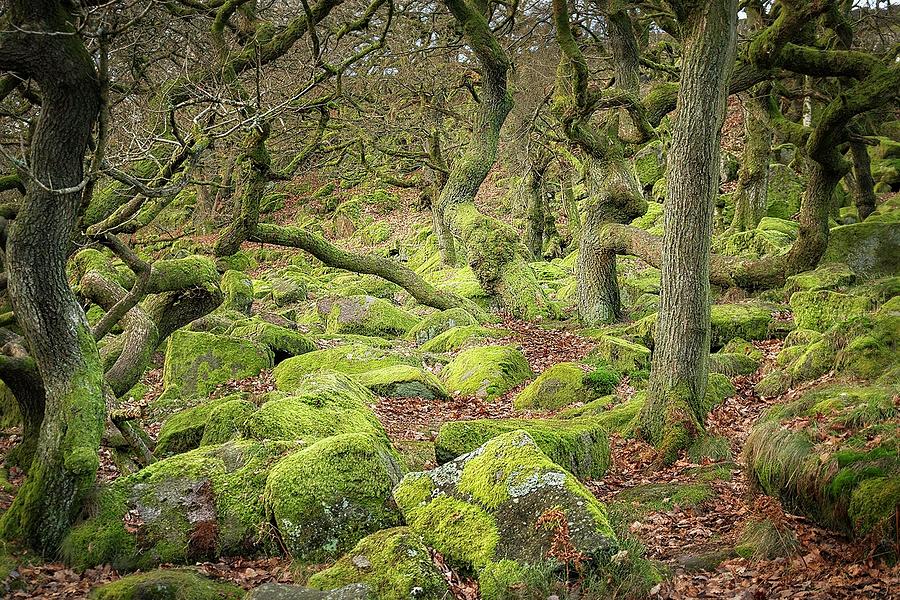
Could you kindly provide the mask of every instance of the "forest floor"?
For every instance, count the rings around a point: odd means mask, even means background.
[[[764,399],[754,394],[753,385],[781,347],[780,339],[755,343],[765,354],[763,365],[757,374],[732,378],[738,392],[713,410],[708,421],[709,432],[729,439],[734,460],[729,478],[711,481],[714,495],[697,505],[647,512],[629,525],[629,529],[646,547],[647,556],[668,566],[671,576],[651,590],[650,599],[731,598],[751,600],[773,598],[835,599],[844,598],[900,598],[900,565],[889,566],[872,556],[870,546],[825,530],[802,517],[786,513],[775,499],[753,493],[741,464],[741,450],[753,423],[767,406],[792,399],[804,390],[794,388],[778,398]],[[394,442],[432,440],[444,421],[480,418],[505,418],[513,416],[512,401],[519,388],[492,402],[460,397],[444,402],[414,398],[382,399],[373,407]],[[684,459],[661,471],[654,464],[653,448],[637,440],[612,437],[612,463],[604,480],[585,482],[600,500],[609,501],[628,488],[644,484],[677,484],[689,481],[699,465]],[[62,564],[28,560],[28,556],[17,556],[25,564],[12,573],[25,585],[7,594],[11,598],[83,598],[92,587],[118,578],[118,573],[107,565],[79,573]],[[766,517],[794,533],[800,546],[790,557],[764,561],[729,557],[712,570],[686,569],[689,557],[716,552],[717,548],[732,547],[742,524],[753,517]],[[558,362],[583,359],[594,343],[573,333],[505,318],[503,326],[514,333],[506,341],[520,347],[536,373]],[[290,561],[283,558],[255,559],[232,557],[194,565],[195,570],[215,578],[232,581],[248,589],[269,581],[294,582]],[[478,600],[477,585],[470,580],[459,578],[436,556],[453,588],[457,600]],[[259,377],[234,383],[234,387],[262,392],[272,387],[270,374],[263,373]],[[0,491],[0,509],[8,506],[23,474],[12,470],[9,477],[11,486]],[[0,455],[16,443],[15,431],[0,435]],[[633,391],[625,379],[616,393],[626,399]],[[100,478],[114,479],[116,472],[107,463]],[[145,380],[152,385],[159,372],[150,371]]]

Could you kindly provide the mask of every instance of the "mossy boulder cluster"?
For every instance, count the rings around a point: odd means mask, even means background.
[[[527,380],[533,375],[527,361],[520,351],[511,346],[502,346],[491,345],[470,348],[459,353],[440,373],[448,392],[455,394],[492,399],[501,395]]]

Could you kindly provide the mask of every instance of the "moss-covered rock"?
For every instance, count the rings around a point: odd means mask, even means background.
[[[758,224],[757,229],[771,231],[777,231],[793,238],[797,237],[799,233],[799,224],[795,221],[768,216],[762,218]]]
[[[243,339],[248,339],[266,345],[273,353],[275,362],[279,362],[286,358],[307,353],[316,350],[316,345],[303,334],[295,330],[259,319],[245,321],[235,325],[229,332],[231,336]]]
[[[452,563],[472,570],[488,585],[482,587],[482,596],[487,600],[498,600],[510,592],[504,583],[511,583],[507,577],[496,577],[502,572],[514,572],[517,580],[536,566],[556,562],[548,553],[554,533],[553,516],[567,520],[570,542],[590,562],[606,561],[615,552],[617,541],[607,520],[605,508],[569,473],[551,461],[525,431],[518,430],[497,436],[476,450],[429,472],[411,473],[394,489],[394,496],[411,530],[423,536],[427,544],[443,554]]]
[[[219,257],[216,260],[216,268],[224,272],[230,270],[245,272],[255,269],[258,265],[257,261],[246,251],[241,250],[231,256]]]
[[[633,159],[634,168],[641,186],[645,188],[651,188],[658,180],[662,178],[665,172],[665,159],[663,153],[663,147],[661,142],[656,141],[643,146],[640,151],[636,153]]]
[[[355,380],[378,395],[385,397],[418,397],[428,399],[448,399],[449,395],[439,380],[432,374],[420,368],[409,365],[397,365],[365,372],[354,376]]]
[[[856,280],[856,275],[845,263],[836,262],[825,264],[816,269],[788,277],[784,290],[786,297],[790,297],[794,292],[803,291],[834,290],[841,289],[853,284]]]
[[[748,375],[754,373],[759,367],[759,362],[743,353],[732,353],[718,352],[710,355],[709,370],[713,373],[717,373],[732,377],[738,375]]]
[[[296,585],[272,583],[267,583],[248,592],[243,600],[380,600],[366,584],[353,584],[334,590],[327,591],[315,590],[305,587]]]
[[[810,329],[797,328],[789,333],[785,339],[784,348],[789,348],[799,346],[804,346],[818,341],[822,339],[822,335],[820,332]]]
[[[234,398],[218,404],[209,412],[200,442],[201,446],[221,444],[241,437],[246,429],[246,424],[250,416],[257,410],[257,406],[250,401],[238,398]]]
[[[229,583],[215,581],[190,570],[161,569],[126,576],[116,581],[96,587],[91,592],[89,597],[93,600],[240,600],[245,593],[241,588]]]
[[[520,410],[533,408],[551,410],[556,410],[577,402],[587,402],[595,398],[593,390],[584,384],[585,372],[577,363],[563,362],[551,366],[542,373],[512,400],[514,407]]]
[[[726,375],[718,373],[710,373],[708,377],[705,399],[707,407],[707,411],[722,403],[726,399],[736,393],[736,390],[730,379]]]
[[[792,236],[783,232],[769,229],[753,229],[718,238],[714,241],[713,248],[715,252],[730,256],[739,256],[749,258],[758,258],[782,254],[789,249],[793,240]]]
[[[444,600],[451,595],[446,581],[433,562],[429,551],[419,535],[412,533],[406,526],[378,531],[364,538],[349,552],[329,568],[314,575],[308,582],[315,589],[328,590],[336,589],[352,583],[366,583],[380,600]]]
[[[377,401],[369,390],[342,374],[331,371],[321,371],[298,379],[295,391],[291,395],[279,394],[266,402],[248,418],[245,424],[245,436],[257,439],[284,440],[301,440],[308,444],[330,436],[351,433],[364,433],[386,439],[386,435],[379,421],[369,407]]]
[[[166,388],[176,387],[184,396],[199,395],[206,395],[219,385],[229,381],[258,375],[262,370],[272,368],[275,358],[269,348],[259,343],[250,340],[201,332],[178,330],[169,337],[164,361],[163,382]]]
[[[868,298],[835,292],[828,290],[817,290],[815,291],[803,291],[792,294],[790,298],[790,305],[794,315],[794,320],[798,327],[823,332],[836,324],[866,313],[872,306]]]
[[[460,307],[437,312],[424,318],[406,334],[407,339],[412,340],[421,345],[452,328],[478,325],[477,319],[464,309]]]
[[[165,420],[158,434],[155,451],[157,455],[164,456],[188,451],[200,446],[209,417],[218,406],[233,401],[239,401],[243,398],[238,394],[224,397],[203,402],[196,406],[175,413]]]
[[[767,190],[767,216],[785,219],[789,219],[799,211],[801,198],[805,187],[803,180],[790,166],[775,163],[769,166]]]
[[[490,419],[448,422],[441,426],[435,442],[435,455],[439,464],[444,464],[462,455],[475,450],[492,438],[505,433],[518,430],[525,431],[544,453],[553,461],[583,479],[600,479],[605,473],[610,460],[609,430],[605,423],[586,418],[568,420],[550,419]]]
[[[249,316],[253,298],[253,288],[251,278],[242,272],[234,270],[228,270],[223,275],[220,284],[224,297],[221,307],[224,309],[234,310]]]
[[[287,452],[297,447],[295,443],[262,443],[254,441],[236,441],[217,446],[204,447],[159,461],[137,472],[101,487],[94,502],[93,516],[72,528],[62,545],[62,553],[67,562],[80,569],[108,562],[118,569],[145,568],[163,563],[184,563],[214,557],[222,554],[264,550],[273,551],[277,547],[274,537],[259,535],[266,530],[267,521],[262,495],[269,468]]]
[[[720,348],[733,339],[740,338],[747,340],[762,340],[768,337],[769,326],[773,319],[771,311],[763,307],[751,304],[716,304],[711,307],[711,348]]]
[[[296,389],[300,381],[310,374],[325,369],[348,374],[357,374],[382,368],[406,364],[416,366],[421,362],[418,358],[382,349],[378,349],[361,343],[350,343],[340,346],[311,352],[284,360],[274,369],[273,373],[278,389],[288,391]]]
[[[489,328],[476,325],[453,327],[439,334],[422,344],[420,349],[424,352],[441,353],[458,351],[468,345],[480,342],[482,340],[500,338],[510,334],[509,330]]]
[[[420,319],[383,299],[367,296],[352,296],[348,297],[327,298],[319,301],[318,310],[325,323],[326,333],[348,333],[387,337],[401,337],[418,324]]]
[[[845,263],[858,275],[863,278],[873,278],[886,275],[897,275],[900,271],[900,232],[896,219],[891,222],[870,221],[871,217],[862,223],[839,226],[831,229],[828,246],[821,260],[822,263],[841,262]]]
[[[600,359],[606,362],[622,373],[629,373],[650,367],[651,351],[646,347],[622,338],[608,335],[604,335],[599,338],[597,346],[591,352],[588,358],[593,360]]]
[[[398,457],[382,437],[358,433],[351,433],[326,438],[281,460],[271,471],[266,484],[265,493],[269,514],[277,525],[283,542],[294,557],[305,562],[319,562],[340,556],[367,535],[381,529],[398,525],[401,519],[391,496],[391,491],[402,475]]]
[[[630,224],[634,226],[646,230],[651,233],[661,233],[663,213],[663,207],[661,200],[654,202],[647,202],[647,211],[641,216],[634,219]]]
[[[459,353],[441,372],[441,376],[449,392],[465,396],[476,396],[488,398],[496,398],[529,378],[533,375],[525,358],[516,348],[509,346],[483,346],[470,348]]]

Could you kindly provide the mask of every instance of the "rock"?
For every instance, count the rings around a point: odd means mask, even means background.
[[[330,590],[352,583],[366,583],[380,600],[444,600],[451,595],[445,579],[432,560],[429,550],[418,536],[404,526],[377,532],[366,537],[331,567],[312,576],[308,584],[315,589]]]
[[[717,304],[711,306],[711,347],[715,349],[723,346],[731,340],[737,338],[741,338],[745,340],[763,340],[767,338],[769,326],[773,319],[771,311],[756,305],[748,304]]]
[[[254,341],[209,333],[178,330],[169,337],[165,357],[163,373],[163,382],[166,388],[177,388],[182,396],[207,395],[219,385],[233,380],[256,376],[264,369],[273,368],[274,356],[269,348]]]
[[[805,188],[803,180],[790,166],[775,163],[769,166],[767,190],[767,216],[788,220],[799,211],[801,199]]]
[[[362,373],[354,377],[356,381],[376,394],[385,397],[418,397],[426,399],[448,399],[449,395],[439,380],[433,375],[420,368],[409,365],[396,365]]]
[[[324,369],[350,374],[357,374],[393,366],[402,365],[418,366],[422,361],[416,357],[404,355],[384,349],[379,349],[357,342],[352,342],[345,345],[311,352],[284,360],[272,372],[279,390],[292,391],[308,375]]]
[[[275,363],[280,362],[286,358],[303,354],[316,350],[316,345],[300,332],[286,327],[258,319],[237,323],[229,332],[231,336],[243,339],[248,339],[266,345],[273,353]]]
[[[234,310],[246,315],[250,315],[253,299],[253,287],[251,278],[242,272],[234,270],[228,270],[223,275],[220,283],[220,287],[224,295],[224,299],[221,308],[227,310]]]
[[[238,398],[217,405],[210,412],[203,429],[203,434],[200,442],[201,446],[220,444],[241,437],[246,430],[246,424],[252,414],[257,411],[257,406],[249,401]]]
[[[583,381],[587,374],[577,363],[563,362],[549,367],[514,398],[513,404],[516,409],[520,410],[532,408],[555,410],[576,402],[587,402],[594,399],[595,395],[592,389],[586,386]]]
[[[607,362],[622,373],[629,373],[644,369],[649,369],[651,353],[648,348],[619,337],[604,335],[599,339],[596,348],[589,353],[588,359],[601,359]]]
[[[748,375],[754,373],[759,367],[759,362],[743,353],[732,353],[718,352],[710,355],[709,369],[711,373],[717,373],[732,377],[738,375]]]
[[[827,290],[797,292],[791,295],[790,304],[797,326],[804,329],[810,329],[823,332],[834,325],[845,321],[853,317],[865,314],[871,307],[871,302],[868,298],[835,292]]]
[[[296,392],[289,394],[277,394],[250,416],[245,425],[245,436],[257,439],[282,440],[301,440],[308,445],[331,436],[349,433],[365,433],[387,440],[385,432],[377,418],[368,406],[377,402],[371,392],[346,376],[333,371],[321,371],[299,379]]]
[[[418,318],[383,299],[370,296],[352,296],[348,297],[331,297],[319,301],[318,310],[325,323],[326,333],[350,333],[386,337],[401,337],[419,323]]]
[[[756,229],[772,231],[776,231],[786,235],[793,239],[797,237],[799,233],[799,224],[795,221],[773,217],[766,216],[761,219]]]
[[[852,285],[856,279],[856,274],[844,263],[835,262],[822,265],[816,269],[788,277],[784,289],[785,297],[790,297],[794,292],[803,291],[834,290]]]
[[[809,329],[798,328],[790,332],[785,339],[784,348],[788,348],[796,346],[804,346],[818,341],[822,339],[822,334],[817,331]]]
[[[461,352],[442,370],[441,375],[450,393],[466,396],[474,396],[492,399],[501,395],[531,377],[532,373],[524,356],[516,348],[509,346],[484,346],[467,349]]]
[[[773,230],[753,229],[718,238],[714,241],[713,248],[715,252],[729,256],[737,256],[756,259],[766,256],[772,256],[782,254],[789,249],[795,237],[780,231]]]
[[[277,307],[282,307],[306,300],[308,291],[304,279],[299,274],[289,271],[285,271],[278,276],[273,278],[269,281],[271,288],[272,299]]]
[[[116,581],[102,585],[93,589],[89,597],[93,600],[240,600],[244,595],[244,591],[233,584],[215,581],[190,570],[161,569],[144,573],[140,573],[126,576]]]
[[[121,570],[150,567],[163,563],[190,563],[222,555],[276,550],[275,538],[258,535],[269,525],[262,496],[268,471],[285,453],[297,448],[296,443],[261,443],[249,439],[216,446],[207,446],[159,461],[135,473],[102,486],[97,493],[93,516],[74,526],[62,544],[62,556],[78,569],[108,563]]]
[[[320,562],[333,559],[348,550],[367,534],[400,524],[400,516],[391,497],[391,491],[402,475],[398,457],[382,437],[358,433],[351,433],[326,438],[281,460],[270,472],[266,485],[265,494],[269,513],[278,527],[282,541],[292,556],[305,562]]]
[[[645,145],[634,156],[633,160],[634,168],[640,183],[643,188],[650,188],[660,179],[665,175],[665,158],[663,154],[663,148],[660,142],[656,141]]]
[[[441,353],[457,351],[470,344],[486,339],[503,337],[509,334],[509,330],[486,328],[479,325],[453,327],[437,335],[423,344],[420,349],[424,352]]]
[[[478,326],[478,321],[469,312],[462,308],[455,308],[435,313],[424,318],[406,334],[407,339],[413,340],[420,345],[436,337],[437,335],[455,327],[472,326]]]
[[[302,586],[273,583],[266,583],[247,593],[244,600],[379,600],[365,584],[352,584],[336,590],[324,591],[310,589]]]
[[[243,396],[236,394],[210,400],[191,408],[177,412],[165,420],[158,434],[155,451],[158,456],[164,456],[188,451],[200,446],[209,417],[218,406],[235,400],[240,401]]]
[[[897,216],[890,222],[870,221],[871,217],[862,223],[835,227],[831,229],[827,249],[821,260],[822,263],[841,262],[845,263],[859,276],[867,279],[887,275],[900,275],[900,228],[897,224]]]
[[[224,257],[218,257],[215,263],[217,269],[224,272],[230,270],[245,272],[256,268],[258,265],[257,261],[245,251],[242,250],[232,255]]]
[[[550,419],[489,419],[446,422],[442,425],[435,441],[435,455],[439,464],[444,464],[464,454],[474,451],[488,441],[502,434],[518,430],[525,431],[541,450],[553,461],[582,479],[601,479],[609,466],[610,457],[609,429],[604,423],[585,418],[568,420]]]
[[[411,530],[421,535],[427,543],[452,563],[476,572],[484,600],[497,600],[509,596],[509,585],[519,585],[528,579],[528,574],[558,562],[547,553],[560,519],[566,519],[572,547],[584,555],[588,564],[607,561],[617,551],[617,540],[607,520],[605,507],[573,476],[550,460],[526,432],[518,430],[495,437],[476,450],[431,471],[408,474],[394,490],[394,496]]]
[[[709,373],[705,398],[708,412],[713,408],[721,404],[726,399],[736,393],[736,389],[727,376],[719,373]]]

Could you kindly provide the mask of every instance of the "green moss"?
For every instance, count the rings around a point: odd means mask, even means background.
[[[278,389],[288,391],[296,389],[300,381],[310,374],[323,369],[327,369],[348,374],[355,374],[403,364],[416,366],[421,362],[416,357],[403,355],[357,343],[352,343],[345,345],[311,352],[284,360],[274,369],[273,373]]]
[[[847,287],[856,281],[856,275],[845,263],[836,262],[825,264],[816,269],[788,277],[784,290],[786,297],[790,297],[794,292],[804,291],[834,290]]]
[[[276,306],[281,307],[292,305],[307,299],[308,293],[305,276],[300,272],[297,271],[292,267],[278,271],[277,275],[268,279],[272,300]]]
[[[246,429],[246,423],[249,418],[257,409],[256,405],[246,400],[237,398],[216,404],[209,413],[200,442],[201,446],[220,444],[240,437]]]
[[[727,353],[719,352],[710,355],[709,366],[710,373],[716,373],[731,377],[738,375],[748,375],[753,373],[759,368],[759,363],[751,357],[741,353]]]
[[[861,223],[831,228],[828,246],[821,260],[822,263],[839,262],[845,263],[862,278],[873,278],[885,275],[897,275],[897,257],[900,244],[900,230],[895,222],[877,222],[870,217]]]
[[[836,324],[844,322],[852,317],[864,314],[871,309],[871,303],[867,298],[834,292],[829,290],[819,290],[797,292],[791,295],[790,304],[798,327],[823,332]]]
[[[402,475],[397,456],[382,437],[356,433],[326,438],[281,460],[270,472],[265,489],[268,511],[277,524],[283,542],[295,558],[309,563],[337,557],[370,533],[399,524],[401,518],[391,499],[391,491]]]
[[[246,420],[244,435],[255,439],[300,440],[310,443],[335,435],[355,432],[364,433],[387,439],[382,426],[368,405],[375,403],[375,397],[365,388],[338,372],[322,371],[298,379],[295,393],[291,395],[267,401]]]
[[[708,411],[724,402],[724,400],[736,393],[735,387],[727,376],[717,373],[709,373],[706,391],[705,402]]]
[[[783,254],[789,249],[793,241],[793,236],[774,230],[753,229],[746,231],[735,233],[725,237],[718,238],[714,241],[713,250],[724,255],[758,259],[765,256],[771,256]]]
[[[380,244],[388,240],[392,233],[390,224],[385,221],[378,220],[360,230],[357,235],[366,245],[373,246]]]
[[[744,525],[739,536],[735,551],[739,557],[755,560],[770,560],[790,556],[797,553],[800,549],[800,545],[793,531],[784,526],[779,526],[767,519],[752,520]]]
[[[541,419],[491,419],[449,422],[442,426],[435,441],[435,453],[439,463],[444,463],[478,448],[497,435],[518,430],[526,431],[541,450],[552,460],[581,478],[600,479],[605,473],[610,461],[610,450],[607,426],[589,418],[565,420]]]
[[[501,338],[510,333],[506,330],[487,328],[477,325],[453,327],[433,337],[421,345],[421,351],[426,352],[440,353],[457,351],[470,344],[476,343],[484,339]]]
[[[748,304],[716,304],[711,307],[711,348],[719,348],[736,338],[741,338],[745,340],[762,340],[768,338],[768,328],[773,319],[770,311],[759,306]]]
[[[378,395],[386,397],[418,397],[428,399],[446,399],[450,396],[436,377],[420,368],[409,365],[396,365],[368,371],[357,375],[353,378],[362,385]]]
[[[777,231],[793,238],[796,238],[799,233],[799,224],[795,221],[768,216],[762,218],[758,224],[757,228],[762,230]]]
[[[93,589],[89,597],[93,600],[156,600],[240,600],[244,595],[244,591],[233,584],[215,581],[189,570],[165,570],[161,569],[127,576],[111,583],[105,584]]]
[[[442,370],[441,375],[449,392],[466,396],[477,396],[492,399],[502,394],[531,377],[532,373],[524,356],[516,348],[509,346],[485,346],[471,348],[461,352]]]
[[[313,589],[328,590],[339,588],[352,583],[366,583],[380,600],[408,600],[412,598],[423,600],[444,600],[450,594],[446,581],[431,559],[431,555],[419,536],[404,527],[400,527],[377,532],[364,538],[349,552],[329,568],[314,575],[308,582]]]
[[[639,392],[633,400],[613,405],[616,397],[612,396],[600,398],[581,407],[567,409],[559,413],[558,417],[562,419],[570,419],[590,416],[593,422],[606,428],[610,431],[616,431],[626,433],[630,431],[636,420],[644,403],[644,394]]]
[[[533,408],[555,410],[576,402],[583,402],[590,401],[594,396],[593,389],[584,385],[583,381],[586,375],[578,364],[563,362],[549,367],[514,398],[513,403],[514,407],[519,410]]]
[[[478,321],[469,312],[462,308],[455,308],[435,313],[424,318],[406,334],[406,338],[414,341],[420,345],[453,328],[471,326],[478,326]]]
[[[191,408],[177,412],[165,420],[159,432],[155,452],[161,456],[179,453],[194,449],[200,446],[209,417],[216,408],[223,404],[233,401],[241,401],[241,395],[230,395],[217,399],[209,400]]]
[[[262,320],[255,319],[236,324],[228,333],[233,337],[251,340],[266,346],[272,351],[276,362],[288,357],[301,355],[316,350],[315,344],[304,335],[298,331]]]
[[[876,477],[862,481],[853,492],[851,497],[848,514],[853,523],[855,529],[859,534],[864,535],[880,527],[886,529],[883,533],[884,539],[892,539],[890,533],[892,517],[900,504],[900,472],[895,472],[891,477]]]
[[[651,483],[638,485],[623,491],[616,495],[614,502],[616,511],[625,514],[629,520],[639,519],[652,512],[667,512],[676,507],[686,508],[699,506],[711,500],[715,496],[712,487],[706,483]]]
[[[220,283],[220,287],[224,295],[224,300],[221,307],[227,310],[234,310],[249,315],[253,299],[253,287],[251,278],[245,274],[241,272],[233,270],[228,270],[223,275]]]
[[[165,358],[163,374],[163,382],[166,387],[174,386],[179,388],[184,395],[206,395],[218,385],[232,380],[255,376],[265,369],[272,368],[274,359],[272,352],[266,347],[253,341],[201,332],[178,330],[169,337]]]
[[[769,172],[767,188],[767,216],[788,220],[799,211],[800,203],[805,186],[802,178],[787,165],[773,164],[769,166]]]
[[[245,272],[255,269],[258,265],[255,259],[245,251],[241,250],[232,255],[223,257],[216,258],[216,265],[217,269],[224,272],[230,270]]]
[[[714,462],[730,460],[732,459],[729,439],[719,436],[702,436],[694,441],[687,450],[687,456],[695,463],[701,463],[705,458]]]
[[[724,345],[720,352],[725,353],[735,353],[742,354],[758,362],[764,357],[763,352],[757,348],[750,342],[741,338],[734,338]]]
[[[661,224],[663,213],[663,204],[659,201],[647,203],[647,210],[642,216],[638,217],[631,222],[633,226],[650,231]]]
[[[634,168],[641,186],[645,188],[652,187],[656,182],[662,178],[665,172],[665,160],[663,154],[662,142],[656,141],[643,146],[640,151],[636,153],[633,159]]]
[[[800,346],[805,346],[817,342],[822,339],[822,334],[817,331],[809,329],[798,328],[790,332],[785,339],[784,348],[788,348]],[[780,362],[781,365],[787,364],[791,360],[785,359],[788,362]]]
[[[646,347],[619,337],[604,335],[599,339],[596,348],[588,355],[588,360],[595,360],[600,359],[610,365],[618,371],[625,374],[650,367],[651,351]]]
[[[324,315],[326,333],[340,334],[347,333],[388,337],[401,337],[420,322],[418,318],[383,299],[370,296],[351,296],[346,298],[337,298],[325,305],[326,312],[322,312],[322,303],[320,303],[320,314]]]

